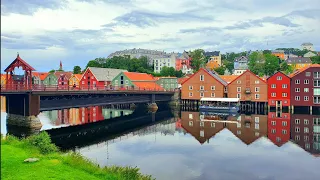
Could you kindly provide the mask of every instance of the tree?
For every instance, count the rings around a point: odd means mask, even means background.
[[[56,71],[53,69],[48,72],[50,73],[54,73]]]
[[[259,52],[254,52],[249,55],[249,62],[248,64],[250,72],[251,70],[254,74],[258,74],[260,72],[264,72],[264,66],[265,58],[263,54]]]
[[[179,78],[184,76],[184,74],[180,69],[179,71],[175,71],[175,75],[178,79]]]
[[[266,54],[271,54],[273,53],[269,50],[264,50],[263,52],[264,56]]]
[[[313,56],[315,57],[311,57],[311,60],[313,64],[320,64],[320,56]]]
[[[279,58],[271,54],[267,54],[263,55],[265,56],[265,65],[264,69],[265,74],[270,76],[274,74],[276,71],[280,70],[279,59]]]
[[[88,62],[86,66],[86,70],[87,68],[88,67],[102,67],[101,64],[100,64],[96,61],[94,60],[92,60]]]
[[[226,69],[225,67],[221,66],[222,67],[215,68],[214,71],[215,71],[220,75],[224,75],[224,73]]]
[[[164,76],[175,76],[176,74],[175,69],[172,67],[168,67],[164,66],[164,68],[163,66],[160,72],[161,75]]]
[[[81,74],[81,67],[79,66],[74,66],[73,70],[73,74]]]
[[[205,64],[205,61],[204,50],[200,49],[197,49],[191,52],[191,54],[192,62],[191,60],[191,65],[194,70],[194,71],[198,71],[200,68],[201,67]]]

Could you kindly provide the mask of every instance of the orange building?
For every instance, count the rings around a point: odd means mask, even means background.
[[[6,112],[6,100],[5,96],[1,96],[1,112]]]
[[[272,50],[272,55],[276,56],[282,60],[285,60],[285,54],[284,50],[274,50],[273,52]]]
[[[225,86],[227,86],[227,82],[224,81],[216,72],[207,70],[203,68],[201,68],[198,72],[194,73],[190,78],[186,80],[182,83],[181,94],[181,99],[195,100],[199,100],[203,97],[217,97],[217,98],[226,96],[225,91]]]
[[[220,66],[217,61],[214,61],[213,60],[209,61],[206,65],[206,68],[212,70],[214,70],[216,68],[220,67]]]
[[[267,82],[248,70],[242,74],[240,75],[228,84],[227,88],[228,92],[228,98],[240,98],[240,101],[264,102],[268,102],[267,98],[268,97],[267,90],[268,89]]]

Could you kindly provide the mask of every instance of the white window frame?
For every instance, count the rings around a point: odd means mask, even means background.
[[[300,84],[300,80],[298,79],[296,79],[295,82],[295,84]]]
[[[274,127],[276,125],[276,121],[271,121],[271,123]]]
[[[189,97],[193,97],[193,92],[189,92]]]
[[[282,80],[282,76],[277,76],[277,80]]]
[[[304,84],[309,84],[309,79],[305,79],[304,82]]]
[[[204,75],[200,75],[200,81],[204,81]]]
[[[271,88],[274,88],[272,89],[276,88],[276,84],[271,84]]]
[[[241,99],[241,94],[239,93],[237,93],[237,98]]]
[[[282,93],[282,97],[287,97],[287,93]]]
[[[295,124],[300,124],[300,119],[295,119]]]
[[[295,101],[300,101],[300,96],[295,96]]]
[[[191,126],[193,126],[193,121],[189,121],[189,126],[193,127]]]
[[[304,124],[307,125],[309,124],[309,120],[308,119],[304,119]]]
[[[295,92],[300,92],[300,88],[295,88]]]
[[[255,94],[255,99],[260,99],[260,94]]]
[[[211,97],[215,97],[215,93],[211,93]]]
[[[304,88],[304,92],[309,92],[309,88]]]
[[[204,90],[204,86],[200,86],[200,90],[204,91],[202,90]]]
[[[255,92],[260,92],[260,87],[255,87]]]
[[[202,92],[200,92],[200,97],[204,97],[204,93]]]
[[[189,90],[193,90],[193,86],[189,86]]]
[[[204,127],[204,121],[200,121],[200,127]]]
[[[282,126],[287,126],[287,122],[286,121],[282,121]]]
[[[255,84],[259,84],[260,82],[261,81],[257,80],[256,79]]]
[[[215,90],[215,86],[211,86],[211,90]]]
[[[287,84],[282,84],[282,88],[284,89],[287,88]]]
[[[237,87],[237,92],[241,92],[241,87]]]
[[[309,96],[304,96],[304,101],[309,101]]]
[[[274,93],[271,93],[271,97],[276,97],[276,93],[272,92]]]

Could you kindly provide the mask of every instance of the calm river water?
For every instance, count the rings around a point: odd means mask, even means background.
[[[1,134],[26,135],[45,130],[52,136],[53,141],[63,149],[76,151],[102,166],[114,165],[127,166],[136,166],[140,168],[142,173],[149,174],[160,180],[254,180],[258,179],[265,180],[315,180],[320,179],[320,115],[289,114],[283,113],[281,118],[277,118],[275,114],[261,115],[255,114],[247,115],[243,114],[237,115],[202,116],[205,120],[201,121],[199,112],[183,111],[177,112],[164,108],[159,110],[155,113],[147,112],[144,108],[133,111],[129,108],[119,109],[96,106],[82,108],[76,108],[42,112],[39,117],[43,125],[41,129],[29,131],[6,126],[6,112],[1,111]]]

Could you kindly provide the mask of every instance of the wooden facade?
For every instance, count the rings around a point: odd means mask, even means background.
[[[268,101],[267,88],[268,87],[266,81],[262,79],[250,71],[248,69],[247,71],[240,75],[231,82],[228,84],[227,88],[228,94],[228,98],[240,98],[241,101],[262,102],[266,102]]]
[[[274,107],[279,107],[282,109],[283,106],[288,107],[290,106],[290,102],[291,92],[290,94],[291,88],[291,80],[288,76],[281,72],[278,72],[268,78],[267,80],[268,88],[268,105]]]
[[[225,97],[225,87],[227,84],[223,79],[218,76],[215,72],[209,71],[203,68],[201,68],[198,72],[194,73],[190,78],[186,80],[182,83],[181,92],[181,99],[186,100],[199,100],[203,97],[213,97],[220,98]]]

